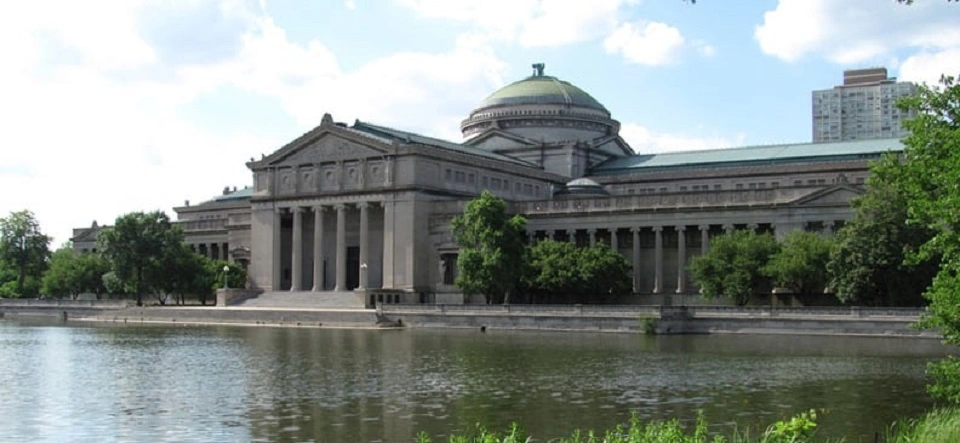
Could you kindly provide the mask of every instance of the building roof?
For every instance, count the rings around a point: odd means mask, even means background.
[[[210,201],[222,202],[238,200],[250,199],[252,196],[254,191],[252,187],[247,186],[242,189],[237,190],[221,195],[215,197]]]
[[[366,133],[373,136],[402,143],[410,143],[448,150],[470,155],[473,155],[529,167],[534,166],[530,163],[508,156],[488,151],[471,146],[444,140],[386,127],[363,122],[358,120],[349,129],[360,132]]]
[[[551,76],[534,75],[505,86],[494,92],[483,101],[478,108],[479,109],[495,106],[535,104],[551,104],[572,105],[608,111],[603,105],[586,92],[570,83]]]
[[[885,152],[898,152],[903,150],[903,146],[899,139],[874,139],[831,143],[811,143],[753,146],[734,148],[651,154],[642,154],[612,159],[594,167],[591,172],[596,175],[604,175],[683,168],[701,167],[728,167],[754,165],[766,165],[830,160],[834,161],[843,160],[876,158]]]

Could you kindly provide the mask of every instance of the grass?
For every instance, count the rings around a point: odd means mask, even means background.
[[[690,430],[685,429],[677,419],[644,423],[635,413],[626,426],[620,425],[612,429],[600,432],[590,431],[576,431],[569,437],[548,440],[552,443],[745,443],[749,442],[766,443],[796,443],[812,441],[817,427],[817,411],[812,410],[795,415],[789,419],[777,422],[770,426],[757,438],[751,438],[749,433],[740,433],[735,430],[730,437],[709,433],[708,424],[703,414],[699,413],[695,424]],[[530,443],[535,441],[532,436],[528,436],[517,424],[513,424],[509,430],[503,433],[491,432],[479,424],[472,433],[450,436],[448,443]],[[417,437],[417,443],[435,443],[427,433],[421,432]]]
[[[920,418],[899,423],[895,423],[887,433],[886,442],[909,443],[935,443],[960,442],[960,408],[935,409]]]

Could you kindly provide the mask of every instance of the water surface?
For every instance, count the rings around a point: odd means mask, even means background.
[[[0,441],[147,441],[152,442],[227,441],[410,442],[421,429],[440,436],[481,423],[501,428],[516,420],[542,440],[567,434],[575,428],[607,428],[626,421],[633,410],[645,418],[692,418],[702,409],[718,431],[733,423],[756,427],[810,408],[827,408],[821,435],[846,436],[848,441],[873,441],[873,434],[900,417],[919,415],[931,405],[924,392],[924,364],[951,351],[932,339],[768,336],[663,336],[446,330],[347,330],[250,327],[128,326],[109,324],[1,322],[0,327]]]

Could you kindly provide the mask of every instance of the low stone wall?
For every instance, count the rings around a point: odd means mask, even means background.
[[[939,334],[934,331],[921,331],[911,328],[923,311],[916,309],[882,308],[878,309],[854,307],[794,308],[713,306],[677,307],[625,305],[382,305],[377,308],[384,318],[410,327],[469,328],[631,332],[646,332],[649,328],[659,334],[701,334],[724,333],[819,335],[852,335],[939,338]]]
[[[263,291],[256,289],[228,288],[220,288],[216,290],[216,306],[223,307],[234,305],[251,298],[255,297]]]
[[[82,308],[111,309],[125,308],[129,301],[120,299],[102,300],[79,300],[57,299],[0,299],[0,309],[9,308]]]
[[[24,307],[0,306],[0,317],[16,318],[20,317],[29,318],[34,317],[60,319],[68,321],[93,321],[135,323],[204,324],[253,325],[368,328],[378,326],[378,317],[375,311],[366,309],[318,310],[255,308],[189,307],[128,307],[124,304],[123,308],[113,309],[76,306],[71,307],[39,306]]]

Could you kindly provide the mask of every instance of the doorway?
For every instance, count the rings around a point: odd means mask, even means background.
[[[346,270],[346,290],[353,290],[359,286],[360,262],[359,257],[359,247],[347,247]]]

